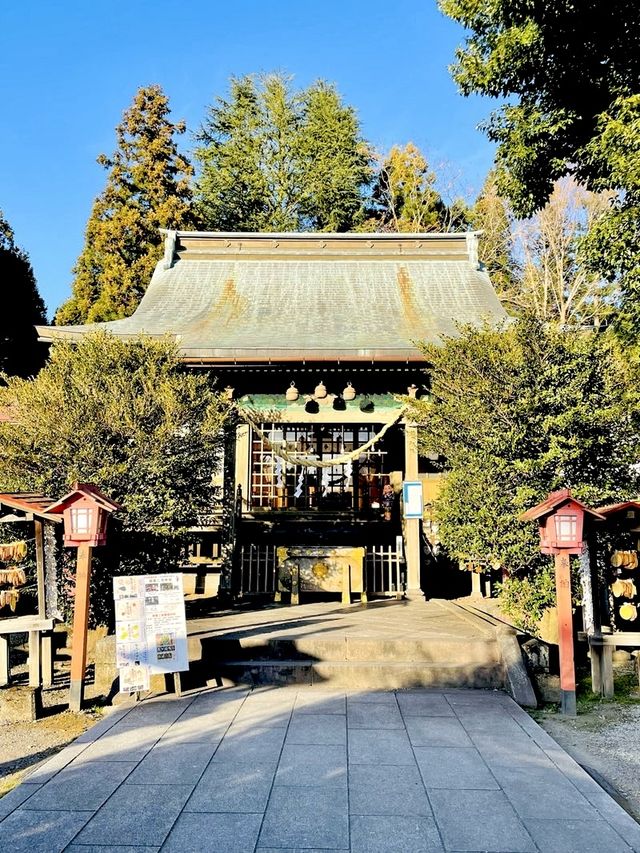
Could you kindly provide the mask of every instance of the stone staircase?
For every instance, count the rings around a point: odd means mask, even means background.
[[[286,609],[288,618],[267,620],[264,625],[244,628],[230,625],[228,630],[191,634],[189,642],[192,675],[206,681],[323,685],[329,687],[363,689],[396,689],[424,687],[504,688],[507,682],[502,650],[495,627],[466,614],[449,602],[429,602],[395,607],[347,608],[335,619],[335,606],[326,614],[305,612],[305,606]],[[281,616],[282,607],[274,615]]]

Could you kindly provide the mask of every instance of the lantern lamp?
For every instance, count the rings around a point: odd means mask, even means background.
[[[573,497],[569,489],[563,489],[550,494],[546,500],[521,515],[520,519],[524,521],[531,520],[537,520],[539,525],[540,543],[542,553],[549,554],[556,554],[562,552],[570,554],[580,554],[582,549],[585,514],[601,520],[601,515]]]
[[[77,547],[83,544],[93,547],[104,545],[106,541],[108,516],[114,511],[120,508],[118,504],[114,502],[104,495],[95,487],[89,484],[83,484],[75,482],[71,492],[47,508],[48,513],[63,515],[64,527],[64,544],[68,547]]]

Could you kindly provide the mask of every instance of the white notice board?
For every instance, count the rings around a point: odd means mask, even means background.
[[[113,581],[116,624],[116,653],[121,692],[135,692],[148,689],[150,673],[170,673],[188,670],[188,657],[186,623],[183,589],[183,577],[181,573],[115,577]]]
[[[423,518],[423,489],[421,481],[403,481],[403,514],[404,518]]]

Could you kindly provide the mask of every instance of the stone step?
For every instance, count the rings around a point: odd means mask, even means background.
[[[191,660],[216,661],[234,660],[239,661],[309,660],[323,662],[358,661],[465,664],[471,661],[488,665],[500,662],[501,652],[495,638],[463,639],[392,639],[343,636],[336,638],[328,638],[320,635],[298,637],[280,636],[266,638],[258,636],[238,638],[190,638],[189,656]]]
[[[504,668],[500,662],[488,663],[483,661],[460,663],[429,663],[408,661],[382,662],[377,660],[347,661],[279,660],[227,660],[219,664],[211,674],[234,683],[272,684],[301,684],[363,689],[404,689],[414,687],[433,687],[502,688],[504,684]]]

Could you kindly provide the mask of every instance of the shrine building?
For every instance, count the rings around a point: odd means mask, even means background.
[[[126,319],[80,326],[38,327],[41,341],[76,340],[99,328],[123,338],[142,334],[173,337],[187,369],[211,371],[236,404],[227,428],[221,478],[222,511],[205,518],[194,533],[194,563],[221,569],[220,588],[234,597],[290,594],[343,589],[336,577],[349,571],[349,589],[357,594],[421,596],[422,521],[402,502],[403,484],[421,482],[427,511],[439,476],[434,461],[417,456],[417,427],[405,418],[403,398],[428,392],[428,379],[418,342],[436,343],[456,334],[460,324],[500,324],[508,317],[477,257],[477,233],[416,234],[216,233],[170,231],[165,234],[165,253],[136,312]]]

